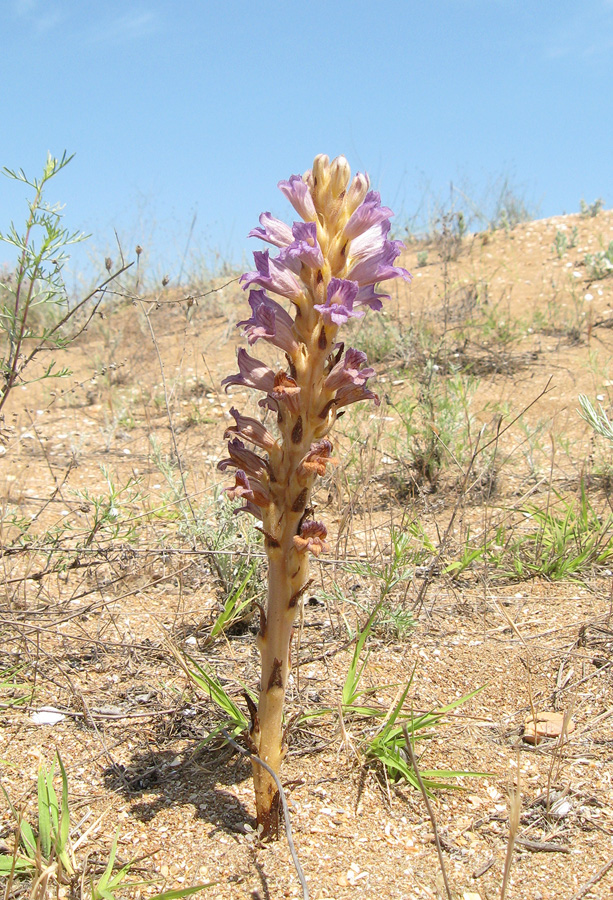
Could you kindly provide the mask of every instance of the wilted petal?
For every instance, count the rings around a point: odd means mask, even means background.
[[[269,505],[270,499],[267,489],[257,478],[249,478],[244,471],[239,469],[235,474],[235,485],[224,489],[231,499],[243,498],[259,507],[265,507]]]
[[[326,471],[326,464],[338,462],[331,455],[333,448],[332,443],[326,439],[322,439],[311,444],[310,450],[301,461],[299,468],[303,470],[305,474],[309,475],[314,473],[320,476],[324,475]]]
[[[300,389],[295,380],[281,370],[275,375],[274,386],[270,393],[271,398],[278,402],[283,402],[289,409],[292,413],[296,414],[299,410],[299,399]]]
[[[300,530],[300,535],[294,536],[293,540],[295,548],[299,552],[305,552],[308,550],[317,556],[323,551],[328,549],[325,540],[327,536],[327,530],[324,524],[320,522],[310,520],[303,523]]]
[[[282,180],[278,184],[279,188],[302,218],[306,221],[316,221],[316,212],[312,197],[308,186],[300,176],[296,175],[292,175],[287,181]]]
[[[269,251],[265,251],[255,251],[253,255],[257,271],[243,274],[240,279],[243,289],[247,289],[252,284],[256,284],[265,289],[293,300],[297,300],[303,293],[303,289],[292,271],[289,270],[292,265],[297,273],[300,268],[299,262],[290,259],[282,263],[278,259],[270,258]]]
[[[233,510],[233,514],[236,515],[243,513],[248,513],[252,515],[260,521],[263,521],[263,517],[261,509],[254,503],[250,500],[246,500],[245,505],[241,507],[238,507]]]
[[[277,447],[277,442],[261,422],[248,416],[244,416],[234,408],[230,408],[230,413],[235,419],[236,424],[227,428],[224,434],[224,439],[230,435],[237,435],[257,446],[267,451]]]
[[[288,225],[280,220],[272,216],[270,212],[263,212],[259,218],[260,223],[262,227],[253,229],[249,232],[248,237],[256,237],[268,242],[278,247],[284,247],[291,243],[294,239],[292,231]]]
[[[248,387],[263,391],[267,393],[271,390],[274,384],[274,372],[262,362],[250,356],[243,348],[239,348],[237,352],[237,360],[239,368],[239,373],[235,375],[229,376],[222,380],[221,384],[227,389],[230,385],[236,385]]]
[[[249,344],[254,344],[259,338],[264,339],[283,350],[291,356],[297,351],[298,345],[293,334],[293,321],[291,317],[281,305],[267,296],[263,290],[251,290],[248,300],[252,310],[252,315],[250,319],[239,322],[237,326],[243,326],[248,337]]]
[[[328,286],[325,304],[317,304],[313,307],[318,310],[327,324],[333,323],[338,326],[345,324],[350,317],[362,318],[365,311],[354,310],[354,303],[360,290],[357,281],[332,278]]]

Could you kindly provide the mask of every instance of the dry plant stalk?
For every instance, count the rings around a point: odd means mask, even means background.
[[[388,295],[376,291],[376,284],[396,277],[410,279],[408,271],[393,265],[404,244],[388,239],[392,210],[381,206],[379,193],[369,190],[369,177],[358,172],[352,179],[347,159],[316,156],[312,170],[279,183],[279,187],[302,219],[290,227],[267,212],[260,215],[260,226],[249,233],[280,249],[275,258],[267,250],[254,252],[256,271],[242,275],[243,289],[250,289],[251,317],[240,323],[251,345],[261,338],[285,354],[285,366],[275,371],[240,348],[238,352],[239,373],[223,380],[224,386],[237,385],[263,392],[259,405],[277,420],[274,434],[259,420],[230,409],[236,423],[227,429],[229,457],[219,462],[219,469],[236,468],[235,485],[227,490],[229,497],[246,501],[241,509],[260,519],[268,561],[268,608],[262,609],[258,645],[261,657],[261,674],[258,706],[251,704],[250,749],[278,773],[287,750],[283,732],[283,708],[290,667],[290,642],[299,604],[309,578],[309,552],[318,555],[326,549],[326,526],[312,518],[310,499],[316,477],[324,475],[334,449],[327,436],[345,406],[365,399],[380,400],[365,384],[375,371],[367,366],[366,354],[337,342],[338,329],[351,318],[363,318],[367,309],[379,310]],[[255,761],[253,765],[257,820],[264,838],[274,836],[278,827],[279,795],[273,777]],[[267,454],[264,458],[245,446],[245,441]],[[271,295],[290,303],[291,313]]]

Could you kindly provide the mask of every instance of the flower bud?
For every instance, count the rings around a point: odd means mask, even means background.
[[[368,176],[364,173],[357,173],[354,177],[347,193],[346,208],[350,216],[364,200],[369,189],[370,185]]]
[[[317,188],[320,191],[326,187],[329,182],[330,174],[330,166],[329,157],[325,154],[320,154],[314,158],[313,169],[312,169]]]
[[[331,192],[335,199],[345,192],[349,183],[351,175],[350,165],[344,156],[339,156],[332,161],[330,168],[331,183],[330,186]]]

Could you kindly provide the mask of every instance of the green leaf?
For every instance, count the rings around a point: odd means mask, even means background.
[[[11,871],[27,871],[35,866],[33,860],[20,857],[15,858],[11,855],[5,854],[0,854],[0,875],[9,875]]]
[[[20,840],[28,856],[33,860],[34,860],[37,854],[37,841],[33,830],[31,826],[27,821],[22,819],[19,824],[20,834]]]

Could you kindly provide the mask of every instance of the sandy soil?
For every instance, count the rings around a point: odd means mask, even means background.
[[[610,453],[576,414],[580,392],[610,408],[613,277],[591,280],[583,260],[613,240],[613,212],[592,217],[566,216],[464,239],[456,257],[439,244],[410,244],[404,261],[415,277],[390,302],[386,321],[396,329],[394,345],[375,362],[383,403],[379,410],[356,410],[338,425],[337,452],[343,463],[322,485],[316,499],[333,537],[330,558],[313,564],[314,580],[296,647],[288,713],[327,711],[296,726],[283,774],[296,846],[313,898],[430,898],[446,896],[429,816],[419,790],[388,780],[365,756],[371,723],[336,711],[354,645],[351,638],[379,597],[379,582],[347,570],[347,561],[381,566],[389,557],[390,529],[418,521],[435,548],[388,598],[403,615],[374,628],[364,678],[372,702],[388,709],[413,673],[406,709],[428,712],[481,689],[443,718],[428,740],[417,742],[420,768],[486,773],[453,780],[462,790],[437,790],[431,800],[454,898],[498,898],[509,835],[510,795],[519,782],[521,814],[507,897],[536,900],[613,897],[613,787],[611,783],[613,735],[611,573],[606,564],[585,568],[576,578],[512,577],[481,557],[457,576],[444,569],[481,538],[495,542],[500,524],[510,533],[531,532],[530,504],[559,511],[585,488],[596,515],[607,521]],[[244,300],[235,280],[193,303],[162,290],[158,304],[124,303],[98,320],[67,354],[72,377],[15,390],[4,424],[0,474],[3,581],[0,612],[0,762],[3,784],[14,805],[33,820],[37,769],[59,750],[68,773],[74,841],[91,829],[75,853],[80,867],[95,878],[102,870],[117,828],[120,862],[133,860],[131,897],[212,881],[202,897],[278,898],[302,896],[285,838],[265,847],[254,840],[250,764],[219,742],[201,743],[220,720],[212,701],[189,681],[171,646],[210,668],[242,708],[241,687],[257,685],[258,662],[251,622],[212,643],[206,639],[220,604],[220,580],[212,574],[207,547],[221,529],[218,462],[230,405],[244,409],[250,398],[219,394],[220,380],[233,370]],[[499,436],[484,465],[480,456],[462,491],[463,459],[446,458],[435,485],[412,464],[397,413],[424,389],[416,379],[429,355],[446,378],[455,365],[473,375],[468,442]],[[566,716],[567,733],[532,746],[524,740],[524,723],[545,710]],[[10,852],[15,824],[3,799],[0,843]],[[55,725],[36,724],[36,712],[50,705],[64,716]],[[28,542],[16,543],[14,516],[32,520]],[[573,236],[577,244],[559,258],[554,247],[557,232]],[[94,525],[113,495],[117,520]],[[60,887],[60,896],[81,896],[76,883]],[[178,451],[190,501],[182,501]],[[26,881],[13,884],[13,896],[28,894]]]

